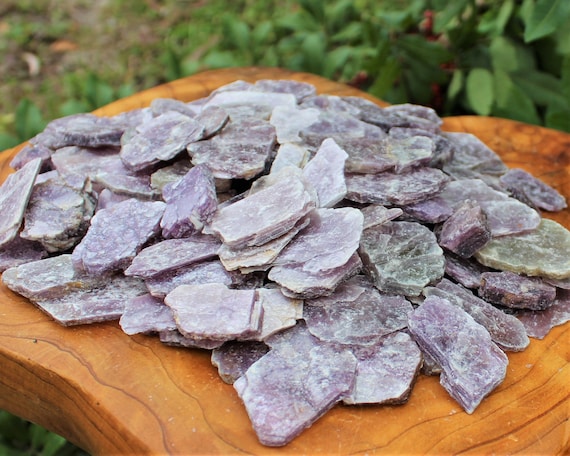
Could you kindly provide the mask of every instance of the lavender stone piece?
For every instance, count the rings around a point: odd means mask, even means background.
[[[263,316],[261,330],[258,339],[263,340],[276,333],[295,325],[297,321],[303,317],[303,300],[295,299],[284,296],[278,288],[259,288],[257,291],[257,298],[261,303],[263,310]]]
[[[223,340],[205,339],[198,339],[185,336],[176,329],[174,330],[165,330],[159,332],[159,340],[166,345],[175,347],[192,348],[212,350],[221,346],[224,342]]]
[[[517,312],[517,316],[525,328],[529,337],[543,339],[550,331],[554,327],[570,321],[570,290],[558,290],[557,297],[553,304],[546,309],[538,311],[524,310]]]
[[[134,171],[145,170],[162,161],[167,161],[175,157],[190,144],[203,138],[205,128],[195,120],[187,116],[174,111],[170,111],[152,119],[144,124],[144,129],[133,136],[127,143],[123,144],[120,154],[122,160],[126,167]]]
[[[171,98],[154,98],[151,102],[149,107],[154,117],[159,116],[170,111],[175,111],[179,113],[187,116],[191,118],[195,118],[195,113],[193,109],[186,103],[182,101]]]
[[[284,105],[274,107],[270,119],[270,123],[275,127],[277,142],[281,144],[292,143],[301,143],[302,139],[299,135],[300,131],[317,120],[319,116],[319,110],[312,108],[308,108],[302,109],[298,106]]]
[[[193,143],[188,146],[188,152],[194,165],[205,164],[210,168],[216,178],[231,179],[235,178],[246,179],[252,179],[264,170],[274,146],[275,142],[275,128],[266,121],[253,118],[238,118],[229,121],[221,132],[209,139]]]
[[[500,177],[500,183],[516,198],[526,203],[527,201],[534,206],[549,211],[558,211],[568,207],[565,198],[553,188],[522,169],[510,169],[505,174]]]
[[[45,258],[48,254],[48,253],[39,242],[29,241],[21,238],[18,236],[0,248],[0,273],[10,268]]]
[[[348,173],[363,174],[372,174],[381,173],[395,168],[396,164],[396,158],[388,152],[385,141],[381,140],[371,140],[366,137],[349,138],[343,137],[342,139],[336,138],[341,142],[343,150],[347,152],[348,156],[345,168]]]
[[[537,277],[527,277],[507,271],[502,272],[486,272],[481,274],[481,284],[478,291],[480,296],[484,299],[495,304],[511,308],[537,310],[543,310],[551,305],[554,301],[556,297],[556,288],[546,283],[541,279]]]
[[[377,174],[347,174],[346,179],[348,190],[347,199],[361,203],[369,203],[387,205],[407,205],[427,199],[438,193],[450,179],[437,168],[419,168],[406,173],[398,174],[386,172]]]
[[[570,232],[564,227],[556,222],[543,218],[538,227],[531,232],[506,236],[494,239],[474,255],[480,263],[492,268],[531,275],[538,275],[548,278],[559,279],[570,278],[570,272]]]
[[[429,164],[433,157],[434,145],[433,141],[428,136],[414,136],[406,138],[397,138],[389,135],[384,141],[386,144],[386,148],[389,155],[394,157],[396,163],[395,170],[398,173],[406,172],[414,168],[420,167]]]
[[[125,306],[125,302],[145,292],[144,284],[138,279],[125,277],[119,274],[109,277],[102,283],[92,288],[70,288],[67,293],[60,297],[31,299],[35,304],[59,323],[66,326],[85,324],[119,319],[123,312]]]
[[[95,211],[96,212],[102,209],[109,208],[114,205],[121,202],[131,198],[131,196],[123,194],[117,194],[106,188],[103,188],[99,193],[97,199],[97,203]]]
[[[486,222],[486,217],[479,205],[468,200],[457,208],[457,210],[442,224],[439,236],[439,244],[443,247],[451,251],[464,258],[469,258],[478,250],[488,243],[491,238],[491,233]]]
[[[244,403],[254,429],[261,443],[270,446],[281,446],[288,443],[325,413],[352,388],[356,366],[356,358],[347,350],[340,349],[319,342],[316,338],[306,337],[307,343],[299,344],[294,341],[282,341],[278,349],[273,349],[249,367],[245,374],[235,381],[234,387]],[[300,324],[288,331],[297,332],[303,328]]]
[[[529,341],[524,328],[514,316],[509,315],[482,299],[476,296],[470,291],[444,278],[434,287],[426,287],[423,292],[426,297],[431,296],[435,296],[446,299],[451,303],[459,307],[469,314],[478,323],[485,327],[488,331],[493,341],[504,350],[517,351],[522,351],[528,346]]]
[[[372,204],[360,209],[364,217],[363,229],[365,229],[388,222],[401,216],[403,213],[402,209],[398,208],[391,208],[389,209],[381,205]]]
[[[150,184],[152,188],[158,191],[162,194],[163,189],[167,184],[176,182],[185,176],[192,167],[190,160],[183,160],[179,159],[172,164],[159,169],[152,173],[150,177]]]
[[[303,175],[313,186],[317,192],[319,203],[319,207],[332,207],[342,200],[346,194],[347,190],[345,180],[344,169],[346,158],[349,156],[337,145],[333,139],[327,139],[323,141],[316,154],[306,165],[303,170]]]
[[[220,261],[216,260],[204,261],[164,272],[145,279],[145,283],[150,294],[161,299],[180,285],[185,285],[211,283],[220,283],[229,287],[240,283],[241,274],[230,273],[224,267]]]
[[[384,337],[376,345],[368,347],[356,346],[352,349],[358,361],[355,383],[351,391],[343,399],[344,404],[400,404],[407,401],[413,385],[422,364],[422,355],[420,349],[407,333],[398,332]]]
[[[319,94],[305,99],[301,104],[302,107],[312,107],[322,111],[329,112],[333,114],[337,113],[346,114],[352,116],[357,117],[360,111],[359,108],[349,103],[342,97],[336,96],[337,95]]]
[[[432,151],[432,156],[427,166],[441,168],[453,158],[455,150],[450,140],[448,140],[440,131],[431,131],[423,129],[406,127],[392,127],[389,131],[389,137],[394,138],[401,139],[419,136],[426,136],[432,140],[434,147]]]
[[[48,252],[58,252],[67,250],[75,246],[81,239],[87,230],[95,208],[95,197],[85,190],[79,191],[69,186],[61,179],[50,179],[42,183],[35,185],[26,210],[23,229],[19,235],[24,239],[40,242]]]
[[[99,275],[109,271],[126,268],[147,241],[157,234],[160,220],[164,211],[165,202],[142,202],[135,199],[129,199],[106,209],[98,211],[91,220],[91,225],[82,241],[75,248],[72,254],[74,265],[90,274]]]
[[[267,92],[260,92],[251,90],[241,91],[236,89],[231,91],[223,91],[212,94],[204,106],[205,109],[211,106],[218,106],[224,108],[229,111],[236,108],[240,108],[250,106],[255,107],[260,112],[263,117],[268,118],[273,110],[276,106],[285,105],[293,106],[297,103],[294,95],[289,93]]]
[[[388,295],[381,293],[370,285],[366,287],[362,286],[354,278],[340,285],[330,296],[306,300],[303,312],[303,317],[311,334],[323,341],[345,344],[372,345],[378,343],[382,337],[401,329],[407,327],[407,314],[413,310],[412,306],[404,297],[395,295]]]
[[[258,91],[274,93],[286,93],[294,95],[297,103],[301,102],[305,99],[316,95],[316,88],[312,84],[300,81],[288,80],[287,79],[281,80],[262,79],[255,82],[252,89]]]
[[[480,285],[482,273],[491,271],[491,269],[484,266],[472,258],[467,259],[456,256],[447,251],[445,254],[445,273],[451,278],[465,287],[471,289],[477,289]]]
[[[214,258],[220,245],[219,240],[213,236],[198,234],[190,237],[178,239],[166,239],[143,249],[136,255],[129,266],[125,271],[125,275],[131,275],[148,278],[185,266],[205,260]]]
[[[168,238],[181,238],[201,231],[205,225],[210,223],[217,209],[217,198],[213,174],[206,165],[197,165],[188,171],[184,177],[175,182],[165,186],[162,193],[166,206],[165,211],[160,223],[163,237]]]
[[[148,334],[177,329],[172,310],[161,300],[154,297],[149,294],[142,294],[126,301],[119,323],[122,329],[126,334],[130,335],[142,333],[143,334]]]
[[[453,207],[440,197],[436,196],[435,197],[420,201],[420,202],[407,205],[402,208],[404,214],[413,219],[423,223],[429,223],[434,224],[443,222],[453,214]]]
[[[276,173],[288,166],[303,168],[309,159],[309,151],[304,147],[291,143],[283,143],[278,149],[272,163],[270,173]]]
[[[216,106],[212,106],[202,109],[201,112],[195,117],[196,121],[204,127],[203,138],[209,138],[221,131],[229,121],[229,115],[227,111],[220,107]]]
[[[0,212],[2,215],[0,218],[0,247],[2,247],[14,239],[17,235],[24,217],[24,213],[33,189],[34,181],[39,172],[41,164],[41,158],[36,158],[25,165],[20,169],[14,173],[9,175],[0,187]]]
[[[442,249],[438,245],[434,234],[426,227],[415,222],[393,221],[367,229],[363,232],[359,250],[360,255],[364,264],[364,271],[373,281],[376,287],[387,293],[400,294],[407,296],[418,296],[425,286],[441,278],[444,272],[444,258]]]
[[[493,343],[487,330],[464,311],[447,300],[430,295],[410,316],[408,327],[411,334],[422,350],[427,351],[442,368],[440,383],[467,413],[471,414],[486,396],[504,380],[508,363],[508,359],[504,352]]]
[[[219,375],[225,383],[232,384],[247,371],[250,366],[269,351],[269,347],[262,342],[252,341],[229,341],[218,347],[213,350],[211,356],[211,362],[218,370]]]
[[[173,311],[178,328],[183,335],[196,339],[230,340],[235,339],[249,339],[254,338],[259,334],[263,312],[261,302],[257,299],[255,290],[238,290],[230,289],[222,284],[202,284],[200,285],[181,285],[171,292],[165,297],[165,302]]]
[[[261,245],[284,234],[296,225],[298,221],[312,210],[315,206],[316,195],[311,191],[307,189],[307,185],[299,175],[292,174],[286,179],[278,179],[276,183],[252,194],[232,204],[221,207],[211,223],[212,231],[220,236],[225,244],[233,248],[255,245]]]
[[[40,168],[40,172],[48,171],[51,167],[51,156],[53,151],[46,146],[29,144],[23,147],[13,158],[10,163],[10,167],[18,171],[21,168],[27,163],[37,158],[40,158],[42,164]]]

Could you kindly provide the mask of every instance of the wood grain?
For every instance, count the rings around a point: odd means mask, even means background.
[[[223,383],[210,363],[209,352],[166,347],[153,337],[124,335],[116,322],[71,328],[61,327],[27,301],[0,285],[0,407],[53,430],[94,454],[493,454],[568,454],[570,433],[570,324],[557,327],[543,341],[533,340],[525,352],[508,354],[510,362],[505,382],[469,416],[439,386],[437,378],[419,377],[408,404],[401,406],[337,406],[290,444],[282,448],[266,448],[259,444],[243,407],[232,387]],[[445,130],[470,132],[478,136],[502,156],[508,165],[525,168],[570,197],[570,135],[542,128],[505,120],[476,117],[446,118]],[[239,79],[248,81],[289,78],[314,83],[321,93],[344,95],[365,95],[355,89],[311,75],[275,69],[246,68],[206,72],[145,91],[97,110],[97,114],[108,115],[147,105],[156,97],[172,97],[187,101],[204,96],[220,85]],[[11,172],[8,164],[18,148],[0,154],[0,182]],[[570,211],[546,215],[570,227]]]

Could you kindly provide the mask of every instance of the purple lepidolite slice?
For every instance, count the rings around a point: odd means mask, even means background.
[[[478,290],[480,296],[491,303],[511,308],[537,310],[542,310],[550,306],[554,301],[556,297],[556,288],[548,284],[538,277],[528,277],[508,271],[501,272],[486,272],[481,274],[481,283]]]
[[[254,341],[227,341],[221,346],[213,350],[211,356],[212,363],[218,370],[219,375],[225,383],[232,384],[247,371],[250,366],[269,351],[269,347],[262,342]]]
[[[485,245],[491,238],[491,233],[486,222],[486,217],[479,205],[468,200],[459,206],[456,210],[442,225],[439,234],[439,245],[464,258],[471,257],[474,253]]]
[[[398,208],[391,208],[389,209],[381,205],[371,204],[361,209],[364,219],[363,230],[377,225],[380,225],[397,218],[403,214],[402,209]]]
[[[554,327],[570,321],[570,290],[558,289],[557,296],[555,302],[546,309],[538,311],[528,310],[520,310],[516,315],[524,326],[527,332],[528,336],[539,339],[543,339],[550,331]]]
[[[174,158],[190,144],[203,138],[204,132],[204,127],[194,119],[174,111],[170,111],[146,122],[141,130],[132,137],[122,146],[120,154],[122,161],[130,170],[137,171],[145,170],[162,161],[167,161]]]
[[[216,106],[210,106],[201,110],[195,119],[198,122],[204,127],[204,131],[203,138],[209,138],[222,130],[229,120],[229,115],[227,111],[220,107]]]
[[[508,359],[504,352],[492,341],[488,331],[463,310],[445,299],[430,295],[410,316],[408,327],[413,338],[423,350],[430,354],[442,368],[440,383],[467,413],[471,414],[486,396],[492,392],[505,378]]]
[[[179,180],[165,186],[162,192],[166,207],[161,221],[162,235],[166,238],[178,238],[187,236],[202,230],[204,226],[210,223],[217,209],[217,199],[214,178],[207,165],[197,165],[189,170],[187,174]]]
[[[378,288],[387,293],[402,294],[406,296],[418,296],[425,286],[441,278],[444,273],[444,258],[443,251],[437,243],[434,233],[426,227],[416,222],[392,221],[381,225],[374,226],[363,231],[359,251],[361,257],[364,264],[364,270]]]
[[[20,169],[14,173],[9,175],[0,188],[0,212],[2,215],[0,218],[0,247],[1,247],[13,240],[17,235],[23,220],[26,208],[33,189],[35,179],[39,172],[41,164],[41,158],[36,158],[25,165]]]
[[[49,179],[44,182],[35,185],[25,213],[24,226],[20,234],[21,238],[40,242],[48,252],[58,252],[68,250],[77,244],[86,232],[95,209],[95,197],[85,189],[78,190],[69,186],[63,179]]]
[[[237,202],[221,207],[212,222],[211,227],[212,231],[220,236],[224,243],[233,248],[237,248],[254,245],[261,245],[283,235],[296,225],[299,220],[316,207],[316,196],[314,192],[299,174],[288,174],[286,179],[278,179],[275,183],[245,197]]]
[[[303,109],[298,106],[281,105],[274,108],[271,115],[270,122],[275,128],[276,132],[277,142],[281,144],[297,143],[301,143],[302,139],[299,135],[299,131],[316,121],[319,116],[319,110],[312,108],[307,108]]]
[[[548,219],[542,219],[536,229],[529,232],[499,237],[492,240],[483,248],[475,253],[475,258],[481,263],[489,267],[534,276],[536,275],[554,279],[570,278],[570,231],[558,223]]]
[[[252,179],[261,173],[265,168],[273,149],[276,140],[275,129],[269,122],[251,117],[245,118],[241,117],[230,120],[222,130],[212,138],[193,143],[188,146],[188,152],[194,165],[205,164],[210,168],[216,178],[227,179],[237,178],[242,179]]]
[[[257,288],[257,298],[261,303],[263,310],[263,317],[260,332],[256,339],[263,340],[280,331],[295,325],[297,321],[303,317],[303,301],[298,299],[291,298],[284,296],[278,288]]]
[[[154,297],[149,294],[142,294],[126,301],[119,323],[122,329],[125,333],[130,335],[142,333],[147,334],[177,329],[172,310],[160,299]]]
[[[215,237],[210,235],[197,234],[186,238],[176,239],[167,239],[142,249],[133,259],[129,267],[125,270],[125,274],[148,278],[185,266],[205,260],[214,258],[221,242]]]
[[[342,200],[345,196],[347,191],[344,172],[345,163],[347,156],[346,152],[339,147],[333,139],[325,139],[317,151],[316,155],[307,163],[303,170],[303,174],[307,181],[311,183],[317,192],[319,203],[319,207],[332,207]]]
[[[220,347],[224,342],[223,340],[207,339],[198,339],[185,336],[177,329],[173,330],[164,330],[159,332],[159,340],[166,345],[177,347],[192,348],[198,348],[210,350]]]
[[[379,342],[382,337],[406,327],[408,315],[413,309],[412,304],[402,296],[394,295],[388,295],[381,293],[368,282],[368,286],[356,276],[340,285],[331,295],[305,301],[303,317],[311,334],[323,341],[345,344],[371,345]]]
[[[0,248],[0,272],[2,272],[9,268],[15,267],[26,263],[39,260],[48,256],[48,253],[39,242],[29,241],[21,238],[18,236]]]
[[[186,285],[181,285],[171,292],[165,297],[165,302],[173,311],[178,328],[184,336],[196,339],[209,339],[220,340],[245,339],[255,338],[260,332],[263,310],[261,303],[255,290],[243,290],[229,289],[225,284],[214,284]]]
[[[204,109],[213,106],[218,106],[228,110],[231,115],[232,110],[250,107],[256,111],[260,117],[268,118],[275,107],[283,105],[294,106],[297,104],[295,96],[289,93],[269,92],[265,92],[249,89],[251,90],[228,90],[220,91],[211,94],[204,106]]]
[[[279,80],[263,79],[255,82],[252,88],[252,90],[271,93],[286,93],[294,95],[297,102],[299,103],[309,97],[316,95],[316,89],[314,85],[306,82],[285,79]]]
[[[567,207],[566,199],[552,187],[538,179],[524,170],[515,168],[508,171],[500,177],[500,182],[512,196],[532,206],[549,211],[558,211]]]
[[[450,178],[437,168],[418,168],[401,174],[386,172],[375,174],[347,174],[346,179],[348,190],[347,199],[361,203],[370,203],[386,205],[407,205],[419,202],[432,197],[436,194],[445,186]]]
[[[352,350],[358,361],[355,383],[351,391],[343,399],[344,404],[399,404],[407,401],[413,385],[422,364],[422,355],[420,349],[408,334],[403,332],[397,332],[383,337],[378,343],[372,346],[354,346]]]
[[[159,201],[155,202],[144,202],[134,199],[129,199],[107,208],[98,211],[91,220],[91,225],[82,241],[76,246],[72,254],[74,265],[90,274],[99,275],[111,271],[126,268],[137,254],[145,243],[158,233],[160,220],[164,211],[165,203]]]
[[[451,279],[469,289],[477,289],[480,285],[482,273],[491,271],[491,269],[481,264],[473,258],[462,258],[454,255],[449,252],[445,252],[445,272]]]
[[[292,166],[300,168],[304,167],[309,159],[309,152],[305,147],[291,143],[285,143],[280,145],[272,162],[270,173],[276,173],[288,166]]]
[[[268,353],[252,364],[246,372],[234,382],[234,387],[244,403],[254,429],[261,443],[270,446],[282,446],[289,442],[323,415],[352,388],[356,366],[356,359],[349,350],[322,343],[308,333],[302,324],[298,324],[294,327],[276,335],[280,340]]]
[[[431,296],[435,296],[446,299],[453,304],[458,306],[470,315],[476,321],[487,329],[493,341],[503,350],[522,351],[528,346],[529,342],[526,332],[523,326],[514,316],[507,314],[484,300],[476,296],[470,291],[444,278],[434,287],[426,287],[423,292],[426,297]]]

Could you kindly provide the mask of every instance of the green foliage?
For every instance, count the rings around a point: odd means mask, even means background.
[[[48,431],[42,427],[32,423],[27,422],[5,412],[0,410],[0,454],[3,456],[88,456],[85,452],[66,441],[64,438]]]

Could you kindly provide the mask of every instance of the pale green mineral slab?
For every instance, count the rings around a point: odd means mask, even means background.
[[[548,219],[543,219],[538,227],[532,232],[495,238],[474,255],[480,263],[493,268],[536,276],[540,276],[557,279],[570,278],[570,231],[558,223]]]

